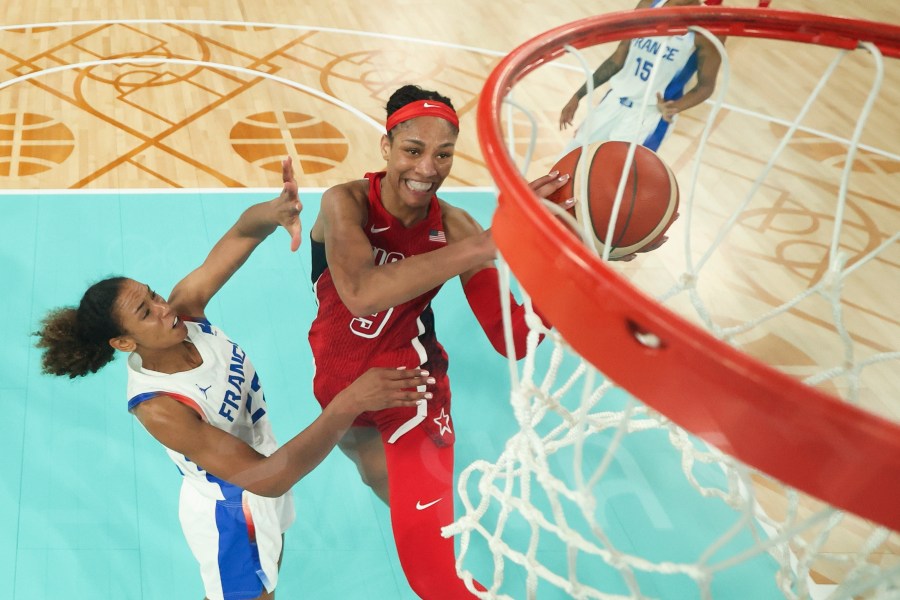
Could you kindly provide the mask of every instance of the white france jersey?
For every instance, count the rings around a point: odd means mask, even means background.
[[[184,320],[188,331],[187,338],[195,345],[203,360],[202,365],[188,371],[172,374],[167,374],[143,369],[140,355],[133,353],[128,357],[128,410],[132,412],[137,405],[158,395],[169,395],[196,411],[204,421],[242,440],[261,454],[268,456],[276,450],[277,444],[269,421],[262,387],[254,367],[241,348],[216,327],[204,320],[196,322]],[[188,482],[203,495],[214,500],[223,500],[233,486],[208,473],[183,455],[166,448],[168,454]]]
[[[658,92],[668,99],[673,95],[665,92],[670,83],[681,78],[695,49],[695,33],[690,31],[680,36],[653,37],[633,39],[630,44],[626,60],[622,68],[610,79],[611,95],[617,98],[626,99],[637,105],[642,102],[652,75],[652,87],[647,102],[655,106]],[[658,1],[651,7],[656,8],[664,5],[665,1]],[[692,63],[689,69],[695,68]]]

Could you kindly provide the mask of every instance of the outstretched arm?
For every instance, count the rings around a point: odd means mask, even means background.
[[[507,356],[500,288],[499,274],[493,259],[461,274],[460,279],[468,302],[473,313],[496,351],[502,355]],[[526,306],[518,304],[510,293],[510,320],[512,329],[513,349],[516,360],[525,357],[527,336],[529,328],[526,322]],[[447,229],[453,231],[454,236],[479,234],[482,228],[472,217],[463,211],[458,209],[450,213],[452,227],[447,223]],[[569,178],[569,173],[559,177],[556,171],[530,182],[530,186],[539,197],[546,197],[553,193]],[[561,205],[566,209],[574,205],[575,201],[573,197]],[[551,326],[535,307],[535,311],[547,327]]]
[[[297,194],[297,188],[290,157],[282,162],[283,189],[278,198],[251,206],[243,212],[237,221],[213,247],[203,264],[189,274],[176,285],[169,298],[169,303],[179,315],[202,316],[209,301],[244,263],[257,246],[279,226],[285,227],[291,236],[291,250],[296,251],[300,244],[301,224],[299,216],[302,206]]]
[[[463,227],[455,227],[452,218],[449,223],[445,213],[445,229],[448,245],[433,251],[376,266],[372,259],[372,247],[362,228],[367,220],[365,195],[368,188],[366,182],[352,182],[328,190],[322,200],[322,209],[312,232],[313,239],[324,239],[329,269],[339,296],[350,312],[357,316],[371,315],[410,300],[458,275],[493,264],[496,248],[488,231],[484,231],[467,215],[469,222]],[[555,172],[538,178],[530,185],[539,195],[548,196],[568,181],[568,175],[561,177]],[[445,204],[451,215],[458,210]]]
[[[382,265],[374,265],[372,258],[372,247],[363,230],[367,217],[366,194],[367,186],[356,181],[329,189],[322,198],[322,209],[313,231],[313,239],[320,235],[325,242],[328,264],[337,291],[348,310],[356,316],[370,315],[405,302],[420,295],[477,264],[491,259],[495,253],[495,247],[489,235],[473,236],[436,250]]]
[[[207,423],[192,409],[169,396],[161,395],[141,403],[134,409],[134,413],[151,435],[168,448],[185,456],[211,474],[258,495],[273,497],[282,495],[320,463],[340,440],[358,414],[364,411],[395,407],[413,407],[418,400],[431,398],[431,393],[415,391],[417,387],[435,382],[425,371],[372,368],[336,396],[315,421],[268,457],[259,453],[240,439]]]

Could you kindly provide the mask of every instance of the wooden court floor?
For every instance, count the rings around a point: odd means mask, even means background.
[[[52,2],[6,2],[0,41],[1,83],[39,71],[84,62],[131,57],[191,60],[208,64],[113,64],[61,70],[0,89],[0,189],[195,187],[265,187],[277,182],[277,159],[288,152],[298,155],[302,186],[323,188],[354,177],[380,164],[377,143],[387,96],[402,83],[414,82],[440,90],[451,97],[462,118],[463,131],[449,185],[492,185],[476,143],[474,110],[483,81],[500,57],[526,39],[548,29],[599,12],[630,8],[631,1],[559,2],[550,11],[545,3],[482,3],[469,0],[451,3],[333,2],[316,1],[293,4],[289,15],[280,2],[170,2],[124,10],[115,2],[72,5]],[[836,0],[775,0],[780,7],[900,23],[900,9],[892,2],[847,3]],[[544,110],[551,123],[580,79],[565,72],[545,92]],[[537,145],[545,167],[566,137],[551,126],[541,131]],[[745,102],[754,108],[778,101],[778,88],[768,83]],[[109,19],[210,20],[228,24],[96,22]],[[55,25],[71,21],[95,21],[79,25]],[[683,162],[682,156],[671,156],[672,164]],[[18,24],[44,26],[7,29]]]
[[[523,41],[550,28],[598,13],[631,8],[634,2],[621,0],[542,2],[347,2],[197,1],[131,5],[109,1],[88,4],[0,1],[4,16],[0,42],[0,190],[68,190],[278,187],[280,158],[294,155],[301,188],[324,188],[382,167],[378,146],[387,98],[394,89],[410,81],[450,95],[461,117],[462,130],[448,187],[491,187],[493,183],[477,143],[475,110],[484,80],[503,55]],[[748,318],[827,276],[827,251],[847,146],[873,74],[867,58],[851,56],[827,87],[822,110],[810,113],[809,128],[795,136],[761,193],[762,201],[741,213],[741,235],[712,260],[707,272],[729,292],[727,298],[713,289],[712,309],[727,323]],[[735,39],[727,43],[735,76],[725,100],[731,108],[719,116],[699,184],[697,246],[710,240],[736,199],[746,192],[833,54],[816,48],[800,51],[778,44]],[[852,167],[846,233],[841,242],[850,262],[861,259],[900,230],[900,123],[895,108],[900,102],[900,62],[887,60],[884,86],[861,139],[863,145]],[[900,349],[900,251],[896,242],[857,274],[843,304],[858,358]],[[800,306],[772,328],[744,339],[744,348],[801,377],[833,359],[835,330],[827,304]],[[547,172],[570,134],[557,128],[559,110],[584,78],[572,68],[543,71],[523,88],[523,97],[539,123],[531,175]],[[665,249],[619,268],[651,293],[662,293],[681,276],[685,260],[677,241],[689,234],[679,220]],[[674,132],[660,152],[686,189],[709,108],[706,104],[680,116]],[[900,4],[894,1],[773,0],[773,7],[900,24]],[[896,360],[869,369],[859,392],[860,404],[892,420],[900,420],[900,369]],[[601,61],[611,47],[586,53],[591,61]],[[806,333],[792,338],[783,332],[796,326]],[[845,392],[839,382],[825,386],[834,393]]]

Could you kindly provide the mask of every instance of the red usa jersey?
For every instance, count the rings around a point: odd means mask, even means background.
[[[312,241],[312,275],[318,304],[318,311],[308,335],[315,363],[314,393],[323,406],[370,367],[414,368],[425,365],[434,377],[446,376],[447,355],[435,337],[433,313],[429,304],[441,286],[402,304],[371,315],[356,317],[344,306],[337,292],[325,259],[324,244]],[[408,228],[386,210],[381,202],[381,181],[386,173],[366,173],[369,182],[368,203],[368,218],[365,224],[365,233],[372,246],[374,264],[381,265],[438,249],[447,245],[439,202],[436,196],[432,197],[427,216],[424,220]]]

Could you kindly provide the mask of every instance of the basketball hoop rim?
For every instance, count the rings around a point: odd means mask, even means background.
[[[600,369],[610,379],[676,423],[735,458],[832,505],[900,532],[900,511],[896,511],[896,498],[900,496],[900,425],[817,390],[733,348],[655,302],[606,265],[544,208],[509,156],[500,127],[503,97],[525,74],[565,54],[564,44],[578,48],[622,39],[683,33],[696,24],[717,35],[779,39],[852,50],[863,40],[877,45],[884,55],[900,59],[900,27],[837,17],[757,8],[679,7],[611,13],[563,25],[525,42],[504,58],[487,78],[476,113],[479,141],[488,167],[500,192],[492,229],[496,244],[525,290],[576,352]],[[652,332],[662,340],[662,348],[645,347],[635,339],[635,331]]]

